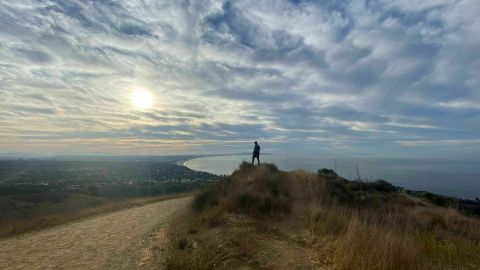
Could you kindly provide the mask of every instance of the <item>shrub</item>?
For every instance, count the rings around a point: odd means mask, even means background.
[[[428,192],[425,192],[422,197],[426,198],[426,199],[435,204],[439,206],[446,207],[448,207],[456,205],[456,202],[454,198],[444,196]]]
[[[278,168],[275,164],[271,163],[265,163],[262,165],[266,167],[268,171],[273,172],[278,172]]]
[[[193,210],[197,212],[201,212],[204,208],[208,208],[218,204],[218,191],[213,187],[208,189],[207,189],[197,194],[193,200],[192,205]]]
[[[262,199],[260,197],[253,194],[247,191],[241,191],[243,192],[239,192],[236,196],[236,201],[232,207],[238,209],[243,212],[249,212],[255,209],[255,208],[259,208],[258,205],[260,205]]]
[[[396,187],[390,183],[382,179],[380,179],[373,182],[366,183],[367,185],[366,184],[367,189],[369,189],[382,192],[393,192],[397,191],[397,187]]]
[[[231,176],[219,182],[215,185],[197,195],[192,204],[193,211],[200,212],[207,208],[220,204],[224,205],[229,211],[256,215],[275,215],[290,211],[290,186],[288,173],[279,171],[275,165],[265,163],[259,166],[252,167],[249,163],[243,162],[238,170]]]
[[[268,168],[269,174],[258,174],[251,178],[251,181],[243,182],[241,186],[237,186],[237,190],[232,190],[232,193],[226,197],[227,202],[231,211],[249,214],[274,215],[289,211],[290,207],[290,193],[289,188],[285,180],[275,174],[271,174],[271,168]]]
[[[325,168],[321,168],[323,169],[318,170],[318,174],[321,176],[328,178],[334,178],[338,177],[338,175],[334,170]]]
[[[355,193],[347,187],[346,182],[341,180],[329,179],[327,177],[326,181],[326,185],[325,186],[327,194],[342,203],[352,204],[353,203],[357,200]]]
[[[239,165],[239,169],[237,170],[242,171],[244,171],[250,169],[254,167],[252,164],[245,161],[244,161]]]
[[[194,233],[198,231],[203,227],[211,228],[216,227],[223,224],[225,220],[224,214],[225,210],[224,208],[220,206],[210,208],[206,209],[196,215],[192,220],[189,225],[188,231],[191,233]]]
[[[373,182],[353,181],[352,181],[348,183],[348,187],[352,190],[357,191],[361,190],[366,191],[390,192],[395,192],[399,189],[397,187],[384,180],[380,179]]]

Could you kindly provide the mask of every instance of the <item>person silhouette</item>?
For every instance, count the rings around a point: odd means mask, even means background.
[[[252,165],[254,165],[254,159],[257,158],[257,165],[260,164],[259,158],[260,152],[260,147],[256,140],[254,143],[254,149],[252,155]]]

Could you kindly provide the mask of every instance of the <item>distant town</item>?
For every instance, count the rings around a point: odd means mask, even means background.
[[[220,177],[209,173],[192,170],[182,165],[175,159],[130,159],[126,160],[118,159],[79,160],[71,159],[20,159],[0,160],[0,196],[38,193],[79,192],[108,197],[123,197],[157,195],[192,190],[208,183],[219,179]]]

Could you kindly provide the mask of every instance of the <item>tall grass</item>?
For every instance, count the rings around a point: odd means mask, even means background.
[[[381,223],[375,224],[370,224],[355,214],[349,222],[346,230],[335,242],[335,249],[333,257],[334,265],[339,269],[379,270],[382,269],[403,269],[407,270],[414,269],[424,269],[425,267],[419,248],[415,243],[415,237],[411,232],[407,232],[396,226],[385,226]]]
[[[339,269],[475,269],[480,266],[480,221],[463,215],[453,208],[444,208],[424,202],[420,202],[403,194],[397,193],[390,187],[388,183],[378,182],[365,185],[362,189],[358,188],[359,183],[347,181],[340,179],[330,179],[317,175],[296,172],[298,176],[305,178],[310,186],[306,195],[312,204],[309,221],[309,228],[317,237],[330,239],[333,249],[332,256],[335,267]]]

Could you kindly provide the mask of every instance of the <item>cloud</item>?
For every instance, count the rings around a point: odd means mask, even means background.
[[[240,1],[206,0],[198,2],[184,1],[86,1],[34,0],[21,2],[0,2],[0,127],[0,145],[7,152],[23,151],[14,147],[28,144],[33,150],[66,153],[81,151],[120,153],[142,152],[154,154],[240,151],[258,139],[275,152],[334,153],[372,155],[435,155],[435,151],[463,155],[467,145],[476,145],[479,137],[480,71],[480,7],[472,0],[389,1],[383,0],[355,1]],[[154,107],[146,111],[135,110],[130,104],[129,94],[138,87],[152,92]],[[424,150],[430,146],[436,146],[430,151]]]
[[[51,57],[47,54],[43,52],[34,50],[24,49],[20,48],[16,50],[22,54],[31,61],[35,63],[47,63],[52,61]]]
[[[57,113],[57,110],[53,108],[47,107],[25,106],[27,105],[13,105],[9,108],[12,110],[21,113],[43,114],[48,114],[53,115]]]

